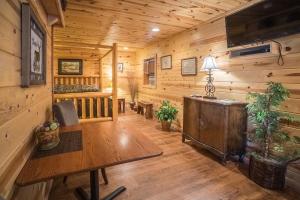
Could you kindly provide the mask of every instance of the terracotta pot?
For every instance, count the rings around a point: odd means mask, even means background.
[[[161,121],[162,129],[164,131],[170,132],[171,122],[165,121]]]
[[[286,165],[282,163],[283,164],[270,160],[261,158],[257,158],[256,156],[251,155],[250,159],[249,170],[249,176],[251,180],[252,180],[259,185],[265,188],[270,189],[278,189],[282,190],[284,188],[285,182]]]

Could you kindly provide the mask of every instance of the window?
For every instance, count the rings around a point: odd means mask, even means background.
[[[156,86],[156,59],[154,58],[148,58],[150,59],[145,59],[144,62],[144,85],[155,86]]]

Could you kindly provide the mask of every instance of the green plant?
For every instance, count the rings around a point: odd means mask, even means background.
[[[155,112],[155,115],[159,121],[166,121],[171,122],[175,119],[178,112],[177,108],[171,105],[170,101],[166,100],[164,100],[158,111]]]
[[[253,101],[247,105],[247,107],[250,119],[256,126],[255,133],[255,138],[263,144],[263,149],[262,153],[264,158],[270,158],[270,151],[280,152],[284,151],[284,144],[288,142],[292,142],[297,143],[298,138],[291,137],[285,132],[281,129],[280,120],[282,118],[290,118],[290,116],[279,111],[279,105],[283,102],[289,97],[289,93],[287,89],[280,83],[269,82],[265,93],[248,93],[248,99]],[[291,157],[299,153],[297,149],[297,152],[292,153]],[[285,159],[291,159],[290,158]]]

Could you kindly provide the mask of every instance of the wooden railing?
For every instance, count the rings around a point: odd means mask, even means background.
[[[57,85],[74,85],[78,84],[85,85],[95,85],[99,86],[100,82],[100,78],[99,75],[89,76],[77,76],[73,75],[63,76],[59,75],[61,76],[54,76],[54,84]]]
[[[112,103],[111,96],[112,98],[112,93],[93,92],[89,92],[85,93],[72,93],[58,94],[54,94],[54,103],[59,102],[65,100],[72,100],[73,102],[79,118],[81,123],[82,122],[101,121],[107,121],[112,120]]]

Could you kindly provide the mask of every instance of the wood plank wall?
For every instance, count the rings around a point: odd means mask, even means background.
[[[285,65],[280,67],[277,63],[277,55],[257,56],[259,55],[240,58],[230,59],[226,43],[225,20],[222,18],[219,20],[199,26],[191,30],[180,33],[171,37],[152,44],[142,50],[137,52],[137,67],[140,85],[139,98],[153,102],[156,109],[163,99],[169,99],[179,109],[177,126],[182,127],[183,96],[186,95],[196,94],[205,95],[204,87],[206,83],[206,73],[200,70],[203,63],[203,58],[208,55],[215,56],[218,65],[220,69],[213,72],[214,82],[216,89],[216,96],[221,99],[232,99],[244,101],[248,92],[253,91],[263,91],[266,87],[267,81],[276,81],[281,82],[290,90],[291,94],[290,98],[282,105],[281,110],[292,114],[299,119],[300,113],[300,34],[278,39],[278,41],[282,43]],[[142,85],[143,69],[143,60],[155,54],[158,56],[157,85],[157,89],[151,89]],[[181,76],[181,59],[195,56],[198,60],[198,76]],[[173,69],[169,70],[161,70],[159,57],[172,54]],[[292,134],[296,134],[300,136],[300,127],[296,128],[289,127]],[[292,51],[286,51],[285,47],[290,47]]]
[[[64,58],[83,59],[83,75],[87,76],[100,75],[102,78],[102,88],[105,90],[109,90],[111,87],[111,79],[112,75],[111,66],[112,62],[111,58],[112,54],[110,53],[102,59],[101,65],[98,60],[107,52],[102,49],[101,50],[95,49],[81,48],[62,46],[55,46],[54,49],[54,76],[58,75],[58,58]],[[123,63],[124,71],[122,72],[118,72],[118,97],[125,97],[127,102],[130,100],[127,77],[129,73],[134,72],[136,60],[136,56],[135,52],[129,51],[118,51],[118,62]],[[102,67],[102,71],[99,70],[99,65],[103,66]]]
[[[1,70],[0,77],[0,145],[1,149],[0,154],[0,199],[9,199],[13,191],[15,179],[27,158],[32,148],[32,136],[33,128],[40,123],[51,116],[51,92],[52,88],[51,79],[51,27],[46,26],[46,15],[38,1],[31,1],[35,11],[38,16],[42,21],[43,26],[45,26],[47,31],[47,84],[42,86],[35,86],[28,88],[20,88],[21,50],[21,9],[20,0],[0,0],[0,7],[0,66]],[[29,192],[33,198],[35,194],[40,193],[45,184],[43,183],[28,188],[24,191],[16,195],[16,199],[22,199],[23,194]]]
[[[62,58],[73,59],[83,59],[83,75],[88,76],[95,75],[99,75],[99,59],[101,55],[100,51],[98,50],[81,48],[71,47],[55,47],[53,52],[54,56],[54,76],[58,76],[58,59]],[[57,28],[55,29],[59,29],[61,28]]]
[[[118,51],[118,63],[123,63],[123,72],[118,72],[118,97],[123,97],[127,100],[125,101],[128,102],[131,100],[128,85],[128,76],[135,72],[136,66],[136,56],[135,52],[122,51]],[[102,63],[103,69],[102,68],[103,82],[102,80],[103,88],[104,90],[110,88],[111,86],[111,55],[108,55],[108,56],[104,58]]]

